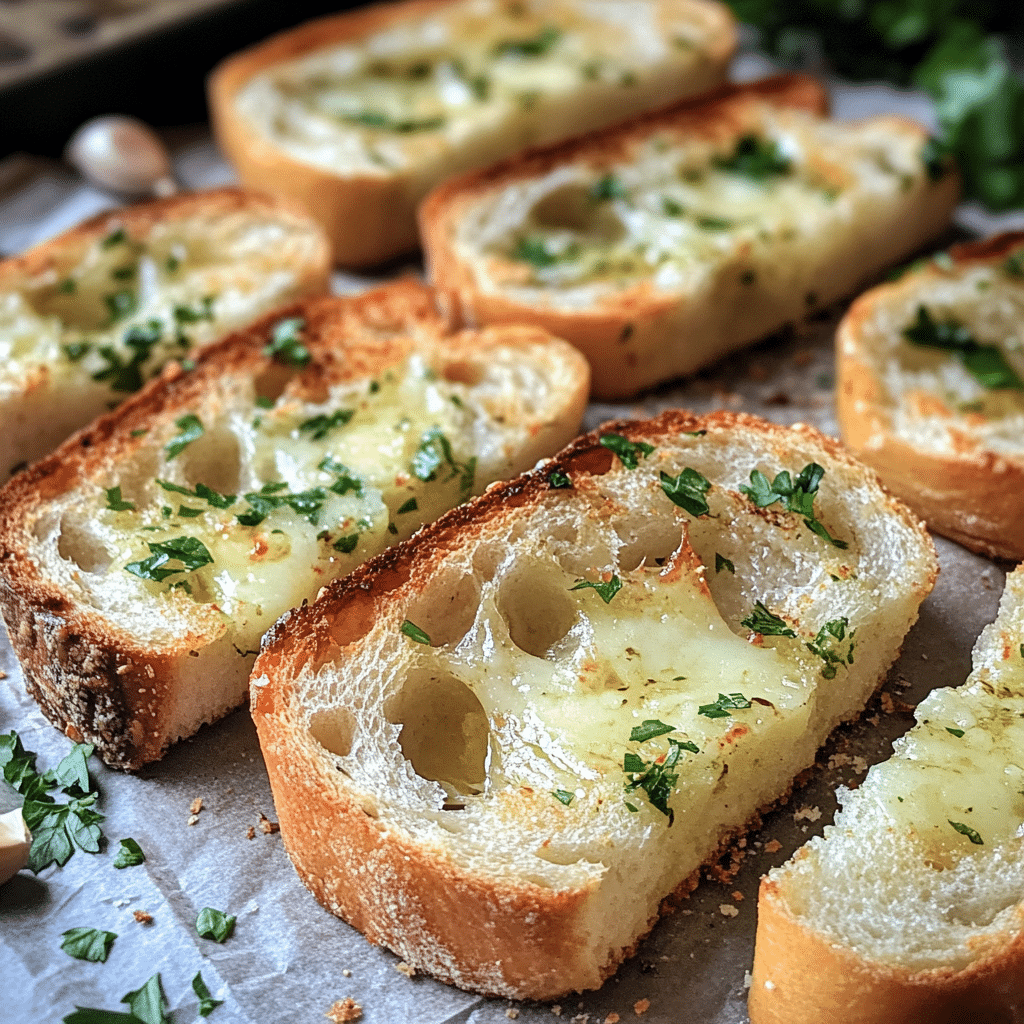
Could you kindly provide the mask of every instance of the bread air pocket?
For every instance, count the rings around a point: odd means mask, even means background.
[[[921,526],[858,464],[812,429],[780,429],[749,416],[666,414],[652,421],[610,423],[520,479],[500,486],[368,564],[276,624],[253,671],[251,701],[287,847],[300,875],[324,905],[421,970],[476,992],[543,999],[600,985],[652,926],[666,896],[691,890],[702,867],[785,792],[836,724],[855,715],[882,680],[935,577],[934,552]]]

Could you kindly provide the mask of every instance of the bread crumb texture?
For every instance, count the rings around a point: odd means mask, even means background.
[[[334,1002],[324,1016],[336,1024],[347,1024],[347,1022],[358,1021],[363,1017],[363,1008],[350,997],[344,999]]]

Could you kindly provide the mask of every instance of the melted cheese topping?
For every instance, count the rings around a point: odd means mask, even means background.
[[[891,300],[878,303],[863,325],[863,341],[884,388],[884,403],[890,411],[894,433],[928,450],[947,454],[963,450],[965,446],[982,448],[1017,459],[1024,431],[1024,389],[986,387],[967,368],[962,360],[949,352],[912,343],[903,335],[916,321],[920,307],[936,322],[954,321],[964,326],[978,345],[995,347],[1018,377],[1024,381],[1024,280],[1013,257],[1000,265],[977,265],[937,277],[930,274],[916,290],[901,289]]]
[[[142,457],[120,469],[116,493],[96,485],[90,494],[75,497],[74,512],[63,515],[60,545],[73,579],[68,584],[96,606],[140,618],[136,606],[158,610],[163,619],[155,630],[173,632],[177,623],[219,620],[239,651],[256,651],[259,637],[286,610],[312,597],[320,586],[416,530],[479,489],[472,435],[481,411],[471,406],[468,386],[439,380],[417,355],[376,380],[335,386],[324,403],[311,403],[282,396],[276,403],[234,403],[230,409],[183,415],[158,438],[148,439]],[[156,467],[152,460],[155,447],[161,454]]]
[[[658,4],[605,0],[602,4],[572,0],[468,0],[445,7],[430,17],[404,20],[351,43],[318,50],[300,59],[275,66],[250,80],[235,98],[237,109],[256,129],[301,161],[338,173],[386,174],[446,151],[473,151],[480,136],[496,135],[506,140],[495,152],[481,155],[484,160],[548,137],[543,106],[552,102],[588,103],[587,94],[606,95],[609,88],[634,91],[648,77],[674,67],[678,74],[701,63],[701,51],[713,37],[714,19],[698,6],[662,11]]]
[[[0,400],[22,393],[44,374],[68,389],[109,388],[113,401],[137,389],[170,358],[184,358],[194,348],[207,343],[295,295],[301,272],[294,227],[272,221],[258,222],[251,212],[220,217],[214,229],[205,221],[169,221],[153,225],[145,239],[135,239],[118,229],[76,255],[74,264],[55,268],[0,295]]]
[[[733,271],[746,286],[772,279],[789,288],[786,266],[804,267],[831,232],[848,232],[864,208],[913,187],[924,178],[919,139],[912,133],[897,135],[878,123],[844,124],[820,119],[799,111],[776,110],[766,105],[756,112],[742,143],[714,143],[661,130],[635,142],[628,158],[596,163],[593,155],[582,154],[578,162],[556,167],[540,178],[518,180],[486,195],[461,218],[456,230],[456,249],[485,291],[501,291],[524,303],[584,308],[606,296],[648,281],[656,291],[701,293],[726,271]],[[761,150],[774,150],[777,170],[749,173],[736,159],[739,145],[754,141]]]

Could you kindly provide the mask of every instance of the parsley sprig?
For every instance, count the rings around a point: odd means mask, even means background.
[[[753,611],[749,616],[741,621],[740,625],[763,636],[775,635],[795,638],[796,634],[786,623],[783,619],[768,610],[764,604],[758,600],[755,604]]]
[[[25,797],[21,813],[33,837],[27,866],[36,874],[55,862],[61,868],[72,856],[76,847],[90,853],[97,853],[102,835],[99,825],[105,817],[94,809],[99,794],[91,789],[87,762],[94,749],[92,744],[76,744],[55,768],[41,774],[35,769],[37,754],[24,748],[16,732],[0,735],[0,762],[5,780]],[[63,795],[69,798],[66,803],[58,803],[51,790],[59,787]]]
[[[674,820],[674,811],[667,805],[680,774],[674,770],[683,752],[699,753],[699,748],[690,741],[681,741],[669,736],[668,741],[668,751],[647,760],[637,752],[626,751],[623,761],[623,771],[627,774],[626,792],[640,789],[645,792],[651,805],[669,818],[670,827]],[[673,726],[652,718],[631,729],[630,742],[643,743],[675,731]],[[639,809],[627,800],[626,807],[634,813]]]
[[[698,517],[709,514],[709,507],[704,496],[710,489],[710,482],[696,470],[686,467],[674,478],[663,471],[660,474],[661,487],[666,496],[676,505],[693,515]]]
[[[212,564],[214,559],[207,547],[196,537],[182,536],[159,542],[149,542],[150,556],[141,560],[129,563],[125,566],[125,570],[142,579],[162,582],[174,575],[187,575],[208,564]],[[168,564],[174,562],[180,563],[180,568]]]
[[[613,452],[627,469],[634,470],[638,468],[639,462],[654,452],[655,446],[643,441],[631,442],[624,436],[614,433],[600,435],[599,441],[602,446]]]
[[[790,172],[792,164],[790,159],[783,154],[776,141],[763,139],[755,135],[747,134],[739,139],[732,154],[726,157],[719,157],[714,160],[714,164],[717,168],[761,182],[767,181],[770,177],[783,176]]]
[[[853,664],[854,658],[854,629],[848,633],[849,621],[846,616],[826,622],[820,629],[814,639],[805,645],[811,652],[823,660],[822,676],[827,679],[835,678],[839,666]]]
[[[461,492],[466,496],[473,490],[477,460],[474,456],[465,462],[456,461],[451,444],[440,428],[435,426],[423,433],[418,447],[412,458],[410,469],[413,475],[422,481],[429,482],[437,479],[439,471],[445,466],[449,471],[445,481],[458,477]]]
[[[803,468],[794,481],[787,470],[780,471],[770,483],[761,471],[755,469],[750,473],[751,486],[741,485],[739,489],[759,507],[767,507],[779,501],[786,510],[801,515],[810,530],[836,548],[843,549],[848,547],[847,542],[833,537],[817,518],[813,505],[813,501],[825,472],[822,466],[811,462]]]

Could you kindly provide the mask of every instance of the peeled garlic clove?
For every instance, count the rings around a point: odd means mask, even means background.
[[[0,885],[7,881],[27,865],[32,838],[23,818],[21,808],[17,808],[0,815]]]
[[[135,118],[124,115],[108,115],[95,118],[85,123],[74,133],[65,150],[65,158],[89,180],[101,188],[133,196],[150,195],[165,196],[177,191],[170,159],[163,142],[150,127]]]

